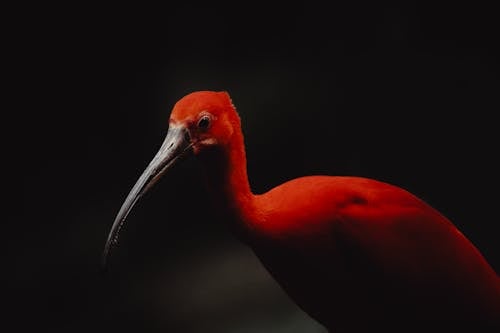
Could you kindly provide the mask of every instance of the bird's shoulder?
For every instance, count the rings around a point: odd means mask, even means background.
[[[325,176],[317,175],[297,178],[284,183],[257,197],[259,208],[267,218],[267,225],[281,230],[304,229],[313,230],[331,227],[334,223],[341,224],[347,221],[351,224],[360,221],[364,223],[392,223],[396,221],[403,220],[407,217],[432,216],[438,219],[446,219],[428,204],[408,191],[398,186],[371,178],[348,176]]]
[[[429,206],[420,199],[405,189],[389,183],[374,179],[362,177],[348,176],[327,176],[320,175],[301,177],[288,181],[259,196],[262,205],[271,210],[306,209],[310,212],[315,210],[332,209],[338,210],[351,207],[352,206],[377,207],[381,205],[416,206],[420,207]]]

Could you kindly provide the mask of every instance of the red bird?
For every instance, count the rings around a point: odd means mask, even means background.
[[[332,332],[450,332],[468,329],[472,332],[500,332],[500,278],[475,246],[442,214],[425,202],[403,189],[380,181],[359,177],[335,176],[307,176],[291,180],[262,194],[252,194],[247,175],[245,149],[240,120],[228,92],[198,91],[187,95],[176,103],[171,113],[168,134],[160,149],[128,195],[114,222],[105,247],[103,259],[104,266],[125,218],[139,198],[172,166],[183,157],[192,153],[198,157],[204,167],[207,185],[215,201],[215,206],[239,238],[249,246],[271,274],[298,306]]]

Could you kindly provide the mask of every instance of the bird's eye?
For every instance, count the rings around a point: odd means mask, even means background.
[[[199,129],[205,130],[209,128],[211,121],[210,117],[208,115],[204,115],[198,120],[198,124],[197,125]]]

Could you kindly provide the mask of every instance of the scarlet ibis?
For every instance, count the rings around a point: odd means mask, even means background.
[[[103,265],[117,239],[121,226],[134,205],[163,174],[186,155],[193,154],[202,162],[207,184],[217,210],[242,242],[248,245],[283,289],[298,306],[332,332],[428,332],[439,331],[448,332],[470,328],[472,333],[500,329],[500,278],[475,245],[460,232],[449,219],[421,199],[403,189],[388,183],[363,177],[315,175],[293,179],[262,194],[253,194],[247,177],[246,156],[240,118],[228,93],[224,91],[196,91],[181,98],[174,106],[170,116],[168,133],[161,147],[128,195],[114,221],[104,249]]]

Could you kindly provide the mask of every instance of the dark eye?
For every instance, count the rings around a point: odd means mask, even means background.
[[[209,116],[207,115],[203,115],[198,121],[198,125],[197,123],[199,129],[205,130],[209,128],[211,120]]]

